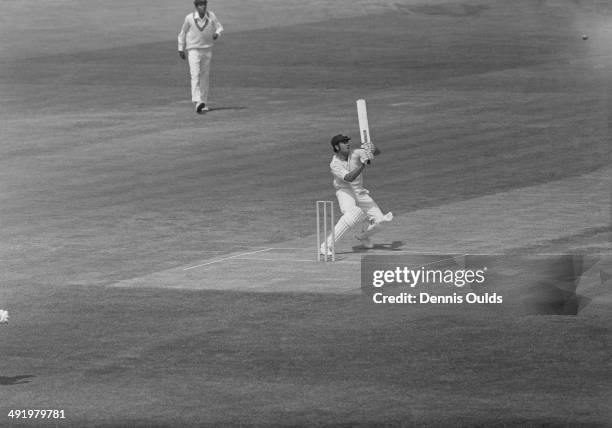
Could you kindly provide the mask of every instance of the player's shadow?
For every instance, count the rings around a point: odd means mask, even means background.
[[[31,381],[26,379],[29,379],[35,377],[34,375],[19,375],[17,376],[10,376],[8,377],[4,376],[0,376],[0,385],[6,386],[22,384],[28,383]]]
[[[401,250],[405,243],[404,241],[394,241],[388,244],[374,244],[374,248],[369,249],[366,248],[362,245],[353,246],[352,248],[353,252],[371,252],[379,250],[392,251],[401,251]]]
[[[228,106],[224,107],[222,106],[220,107],[212,107],[206,112],[208,113],[225,110],[242,110],[247,109],[247,107],[241,106]]]

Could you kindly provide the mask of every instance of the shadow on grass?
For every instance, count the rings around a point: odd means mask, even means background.
[[[360,253],[371,252],[375,252],[376,250],[397,251],[401,250],[405,243],[404,241],[394,241],[389,244],[375,244],[373,248],[368,249],[361,245],[353,246],[352,248],[353,252]]]
[[[25,380],[27,379],[35,377],[34,375],[20,375],[16,376],[8,377],[4,376],[0,376],[0,385],[7,386],[21,384],[28,383],[31,381],[29,380]]]
[[[247,107],[241,106],[229,106],[225,107],[213,107],[209,108],[208,112],[206,113],[210,113],[215,111],[228,110],[242,110],[247,109]]]

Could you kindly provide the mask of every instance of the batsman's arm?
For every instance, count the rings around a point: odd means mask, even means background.
[[[343,180],[350,183],[351,182],[355,180],[363,171],[365,169],[366,165],[365,163],[360,163],[360,165],[348,173],[343,177]]]
[[[380,152],[381,151],[377,149],[373,146],[372,145],[372,150],[370,150],[363,148],[358,149],[354,152],[358,157],[361,163],[367,164],[369,165],[376,155],[377,156]]]
[[[360,163],[359,166],[350,171],[346,167],[338,165],[331,165],[331,172],[334,177],[338,179],[349,183],[355,180],[361,173],[365,169],[365,165],[362,163]]]
[[[370,142],[364,144],[363,143],[361,148],[367,151],[373,155],[374,156],[376,156],[380,154],[381,152],[378,148],[374,143],[370,141]]]

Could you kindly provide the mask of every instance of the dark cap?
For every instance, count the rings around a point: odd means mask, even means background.
[[[339,135],[335,135],[331,140],[331,143],[332,147],[335,147],[341,143],[344,142],[350,141],[351,138],[347,136],[341,134],[337,134]]]

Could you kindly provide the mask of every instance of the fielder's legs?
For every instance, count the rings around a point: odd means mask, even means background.
[[[201,99],[200,78],[201,72],[201,49],[189,49],[187,52],[188,59],[190,71],[191,83],[191,94],[192,102],[198,104],[203,101]]]
[[[212,49],[201,49],[200,65],[199,88],[200,93],[199,94],[200,101],[208,105],[209,81],[210,71],[210,67],[212,56]]]

